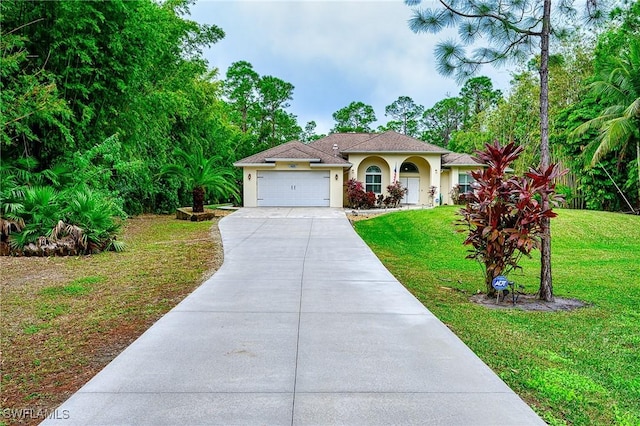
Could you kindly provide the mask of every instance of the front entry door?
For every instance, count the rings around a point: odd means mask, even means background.
[[[399,180],[402,186],[408,190],[402,200],[403,204],[419,204],[420,180],[418,177],[401,177]]]

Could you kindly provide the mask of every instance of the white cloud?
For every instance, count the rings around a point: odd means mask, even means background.
[[[228,35],[206,52],[211,65],[220,67],[222,77],[231,63],[243,59],[253,64],[260,75],[273,75],[296,85],[291,111],[297,115],[301,126],[312,119],[318,122],[318,132],[327,132],[333,125],[332,113],[354,101],[360,101],[372,105],[380,122],[386,122],[383,109],[400,96],[408,96],[428,108],[444,97],[457,95],[459,89],[454,81],[436,74],[432,49],[443,35],[416,35],[409,30],[407,23],[412,10],[400,0],[385,1],[201,1],[192,7],[192,19],[220,26]],[[508,80],[503,72],[501,83],[495,86],[505,89]],[[484,74],[493,77],[497,73],[488,67]]]

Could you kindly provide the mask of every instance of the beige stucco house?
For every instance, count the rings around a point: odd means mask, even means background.
[[[455,184],[459,184],[463,193],[471,182],[469,171],[482,167],[467,154],[457,154],[440,147],[391,131],[381,133],[335,133],[308,144],[292,141],[238,161],[233,165],[243,168],[243,195],[245,207],[274,206],[323,206],[340,208],[345,205],[344,183],[353,178],[364,183],[366,191],[371,191],[377,194],[386,193],[386,187],[396,179],[408,190],[402,204],[429,206],[436,204],[452,204],[451,192]]]

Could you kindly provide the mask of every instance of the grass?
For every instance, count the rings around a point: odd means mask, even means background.
[[[465,259],[467,247],[462,246],[463,235],[454,231],[455,207],[442,207],[437,209],[394,213],[355,223],[356,230],[395,276],[430,310],[446,324],[549,424],[599,425],[606,424],[640,425],[640,217],[600,212],[564,210],[552,222],[552,261],[555,296],[580,299],[590,305],[573,311],[535,312],[516,310],[494,310],[469,302],[469,296],[484,288],[482,271],[476,262]],[[510,274],[510,279],[525,285],[527,292],[535,294],[539,281],[539,252],[521,262],[524,271]]]
[[[0,423],[37,423],[43,419],[32,413],[45,415],[56,407],[87,381],[163,314],[173,307],[203,281],[222,262],[222,248],[216,236],[217,228],[214,222],[191,222],[175,220],[172,216],[144,215],[127,221],[122,237],[128,247],[123,253],[108,252],[97,255],[76,257],[26,258],[3,257],[0,315],[2,388],[0,403]],[[8,410],[17,410],[15,416],[7,418]]]

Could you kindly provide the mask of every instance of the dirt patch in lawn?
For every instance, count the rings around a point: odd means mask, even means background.
[[[107,252],[96,255],[42,258],[26,257],[0,257],[0,369],[2,373],[0,408],[6,415],[0,418],[0,424],[38,424],[49,413],[76,391],[162,316],[215,272],[223,263],[223,249],[216,219],[208,222],[191,222],[176,220],[173,216],[144,215],[127,220],[121,239],[128,245],[123,253]]]
[[[380,212],[367,212],[355,213],[351,212],[346,214],[348,220],[352,223],[357,221],[366,220],[377,217],[383,214],[389,213],[392,211],[383,210],[378,211]]]
[[[545,311],[549,312],[558,311],[568,311],[588,306],[588,304],[577,299],[563,298],[556,297],[552,303],[537,299],[535,295],[519,295],[514,305],[511,298],[508,294],[505,299],[497,302],[495,297],[488,297],[484,294],[476,294],[471,297],[469,301],[491,309],[518,309],[528,311]]]

